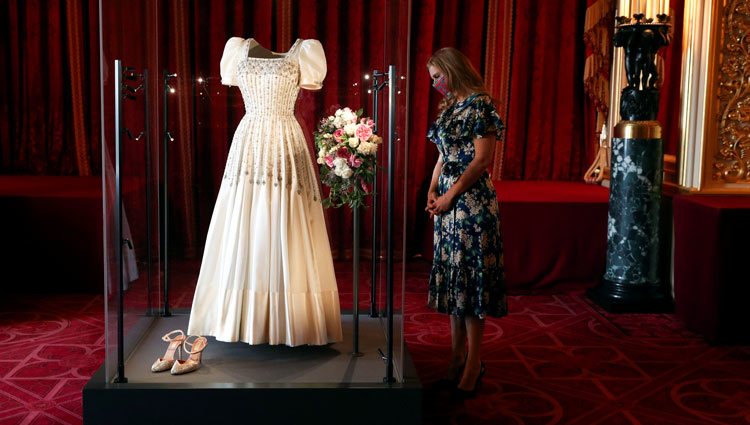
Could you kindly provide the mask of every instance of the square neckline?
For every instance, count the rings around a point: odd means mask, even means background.
[[[302,40],[301,38],[297,38],[290,48],[285,52],[276,52],[269,49],[264,46],[258,41],[255,38],[251,37],[246,40],[246,49],[244,57],[245,60],[282,60],[288,58]],[[261,47],[269,52],[274,55],[278,55],[278,57],[267,58],[250,56],[249,57],[250,45],[251,42],[255,42],[257,46]]]

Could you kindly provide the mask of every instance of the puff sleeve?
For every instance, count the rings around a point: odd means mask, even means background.
[[[240,54],[244,39],[237,37],[232,37],[226,43],[220,63],[220,67],[221,83],[228,86],[237,86],[236,76],[238,63],[240,59]]]
[[[300,75],[299,86],[304,89],[315,90],[322,88],[322,84],[327,72],[327,64],[324,51],[322,45],[318,40],[311,39],[303,41],[300,47],[299,59]]]

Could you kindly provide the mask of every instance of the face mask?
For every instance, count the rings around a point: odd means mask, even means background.
[[[446,96],[450,93],[448,88],[446,79],[444,75],[433,82],[433,87],[444,96]]]

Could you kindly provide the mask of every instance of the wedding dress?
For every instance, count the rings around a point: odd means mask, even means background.
[[[215,336],[217,340],[229,342],[242,341],[250,344],[321,345],[342,340],[339,300],[333,265],[316,176],[303,132],[294,115],[294,107],[299,89],[320,89],[326,73],[326,59],[320,41],[298,39],[286,53],[270,52],[254,40],[234,37],[227,42],[220,65],[222,84],[239,86],[247,110],[234,135],[220,189],[211,220],[188,327],[188,334]],[[263,49],[268,57],[253,57],[248,54]]]

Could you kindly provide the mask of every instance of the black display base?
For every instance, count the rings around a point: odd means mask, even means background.
[[[603,279],[602,283],[596,287],[588,290],[587,295],[592,301],[610,313],[658,313],[671,312],[673,308],[672,298],[660,284],[634,284],[618,282]]]
[[[86,386],[83,392],[84,424],[161,424],[313,424],[421,424],[421,387],[412,384],[374,385],[353,384],[349,385],[314,384],[302,385],[221,384],[209,385],[186,384],[180,385],[158,384],[112,384],[108,385],[93,383],[104,379],[101,369]]]
[[[360,316],[362,357],[351,357],[351,315],[343,315],[344,339],[341,343],[318,347],[252,346],[242,343],[222,343],[210,338],[204,357],[204,367],[190,374],[170,377],[169,372],[153,374],[148,369],[153,357],[162,354],[166,345],[159,337],[171,329],[185,328],[187,316],[179,315],[168,318],[149,319],[147,329],[140,340],[129,351],[125,366],[129,383],[117,384],[107,376],[103,365],[83,388],[83,421],[84,425],[105,424],[239,424],[243,423],[262,424],[421,424],[422,388],[409,354],[404,346],[404,382],[387,384],[383,382],[386,367],[378,352],[379,348],[385,349],[384,333],[379,320]]]

